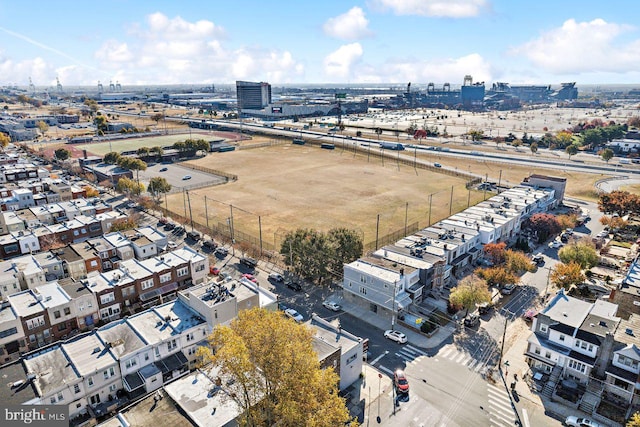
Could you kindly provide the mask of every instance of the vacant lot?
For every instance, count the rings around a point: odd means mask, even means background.
[[[204,196],[207,196],[207,211],[210,225],[220,223],[225,225],[233,212],[234,228],[258,237],[261,224],[263,241],[277,246],[285,232],[298,228],[311,228],[324,230],[340,226],[361,230],[366,242],[375,240],[377,227],[380,236],[405,227],[405,216],[408,224],[419,222],[421,227],[427,226],[429,218],[429,200],[432,193],[432,222],[447,216],[450,211],[456,212],[482,199],[483,192],[467,192],[464,179],[398,165],[387,159],[384,167],[379,160],[367,162],[367,157],[340,150],[323,150],[318,147],[286,145],[212,154],[193,163],[238,175],[238,181],[219,186],[190,191],[188,201],[179,193],[168,198],[169,208],[183,215],[190,202],[194,221],[206,224]],[[449,206],[453,187],[453,209]]]

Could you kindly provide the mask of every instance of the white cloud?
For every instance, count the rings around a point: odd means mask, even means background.
[[[378,7],[384,10],[390,9],[397,15],[416,15],[438,17],[464,18],[476,16],[482,11],[482,9],[488,6],[487,0],[373,0],[374,7]]]
[[[368,22],[363,11],[360,7],[354,7],[347,12],[327,20],[323,26],[324,33],[331,37],[346,40],[355,40],[371,36],[371,31],[367,28],[369,20]]]
[[[353,44],[344,45],[339,48],[325,57],[324,62],[324,72],[330,81],[352,81],[353,68],[361,58],[363,54],[362,46],[358,43],[351,43]]]
[[[624,73],[636,71],[640,66],[640,39],[627,43],[616,43],[617,37],[624,33],[632,30],[631,26],[608,23],[601,19],[596,19],[589,22],[577,22],[573,19],[569,19],[559,28],[543,33],[540,37],[511,50],[512,54],[525,56],[536,67],[555,74],[602,72]]]

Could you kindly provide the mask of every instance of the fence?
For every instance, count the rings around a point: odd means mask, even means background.
[[[242,150],[258,148],[283,145],[289,142],[288,141],[288,140],[279,139],[277,140],[267,141],[260,143],[250,144],[240,145],[236,147],[238,150]]]
[[[408,235],[412,234],[416,232],[420,229],[419,222],[413,222],[415,223],[408,224],[406,228],[404,227],[400,229],[394,231],[383,236],[379,236],[378,239],[364,244],[363,247],[365,253],[371,252],[376,250],[381,247],[392,243]]]
[[[183,162],[179,165],[189,168],[193,170],[199,171],[227,178],[227,182],[232,181],[237,181],[238,177],[237,175],[214,169],[198,165],[193,164],[187,161],[188,162]]]

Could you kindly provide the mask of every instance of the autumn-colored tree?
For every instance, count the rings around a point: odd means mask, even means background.
[[[570,228],[574,228],[576,226],[578,218],[576,214],[572,213],[568,214],[564,214],[556,216],[556,218],[559,224],[562,229]]]
[[[87,198],[98,197],[99,195],[99,191],[92,187],[88,185],[82,187],[85,191],[86,195]]]
[[[494,265],[502,264],[505,259],[506,242],[500,242],[498,243],[489,243],[484,245],[483,250],[486,256],[492,261]]]
[[[568,155],[568,156],[570,160],[571,156],[576,155],[578,152],[578,146],[574,144],[570,144],[572,145],[567,146],[565,150],[565,151]]]
[[[627,125],[630,127],[640,128],[640,116],[632,116],[634,117],[630,117],[627,121]]]
[[[164,194],[170,192],[172,187],[164,177],[152,177],[148,185],[147,191],[152,194],[156,197],[160,197],[160,194]]]
[[[582,272],[580,265],[574,262],[570,262],[569,264],[560,263],[556,264],[555,268],[551,271],[550,279],[556,286],[568,289],[572,286],[581,283],[586,279]]]
[[[500,266],[501,267],[482,268],[474,270],[477,275],[485,280],[489,286],[501,286],[507,284],[513,283],[517,283],[518,279],[516,275],[513,272],[509,271],[504,267]]]
[[[504,258],[505,256],[505,267],[508,271],[518,275],[528,271],[530,272],[535,270],[535,266],[524,252],[509,249],[505,251]]]
[[[538,144],[536,142],[532,142],[529,147],[532,154],[532,155],[537,153],[538,149]]]
[[[555,215],[547,213],[539,213],[533,215],[526,221],[525,226],[535,232],[537,237],[538,242],[545,242],[550,235],[559,233],[562,229]]]
[[[104,156],[103,161],[108,164],[117,164],[121,156],[120,153],[116,152],[109,152]]]
[[[614,153],[612,149],[608,148],[606,148],[600,152],[600,155],[603,160],[608,163],[614,156]]]
[[[134,180],[130,179],[126,177],[123,177],[118,180],[116,187],[117,191],[131,195],[138,195],[142,193],[145,188],[143,184],[140,184]]]
[[[110,230],[111,232],[131,230],[137,227],[139,222],[139,217],[136,215],[132,215],[125,218],[116,219],[112,224]]]
[[[573,135],[571,132],[563,131],[559,131],[555,136],[556,143],[557,143],[560,148],[565,148],[574,145]],[[577,145],[576,148],[577,150]]]
[[[626,424],[625,427],[640,427],[640,412],[635,412],[629,419]]]
[[[452,305],[462,307],[466,310],[465,315],[478,304],[491,301],[491,294],[488,289],[487,282],[476,275],[466,275],[451,291],[449,300]]]
[[[595,245],[588,239],[582,239],[580,240],[574,241],[561,248],[558,253],[558,257],[563,263],[567,264],[574,262],[579,265],[583,269],[588,269],[597,265],[599,258],[597,251],[596,253]]]
[[[473,129],[468,132],[468,134],[472,141],[480,141],[484,136],[484,131],[482,130],[477,129]]]
[[[38,121],[36,124],[36,125],[40,132],[43,136],[45,135],[49,128],[49,126],[46,122],[42,121]]]
[[[10,137],[6,134],[6,133],[0,132],[0,147],[4,153],[4,150],[8,145],[11,141]]]
[[[338,393],[339,376],[332,368],[321,369],[312,341],[313,333],[311,329],[284,317],[281,313],[258,308],[240,311],[237,318],[227,326],[217,325],[209,338],[209,346],[200,346],[196,353],[199,369],[215,371],[215,383],[224,391],[218,395],[235,403],[242,413],[237,420],[241,426],[305,426],[328,427],[344,425],[351,419],[344,400]]]
[[[626,191],[615,190],[609,193],[604,193],[600,195],[598,204],[600,211],[608,214],[617,213],[620,217],[630,213],[640,213],[640,196]]]
[[[600,217],[600,223],[606,226],[609,226],[611,230],[615,230],[619,229],[624,228],[628,225],[628,221],[619,216],[605,216]]]

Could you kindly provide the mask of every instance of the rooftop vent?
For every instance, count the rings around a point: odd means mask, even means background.
[[[632,329],[630,328],[626,328],[625,331],[626,334],[632,336],[634,336],[634,333]]]
[[[561,314],[565,317],[569,317],[568,316],[566,312],[564,312]]]
[[[601,320],[599,322],[599,326],[603,327],[607,327],[607,323],[605,321]]]
[[[100,352],[100,348],[99,347],[95,347],[93,350],[92,354],[95,354]]]

